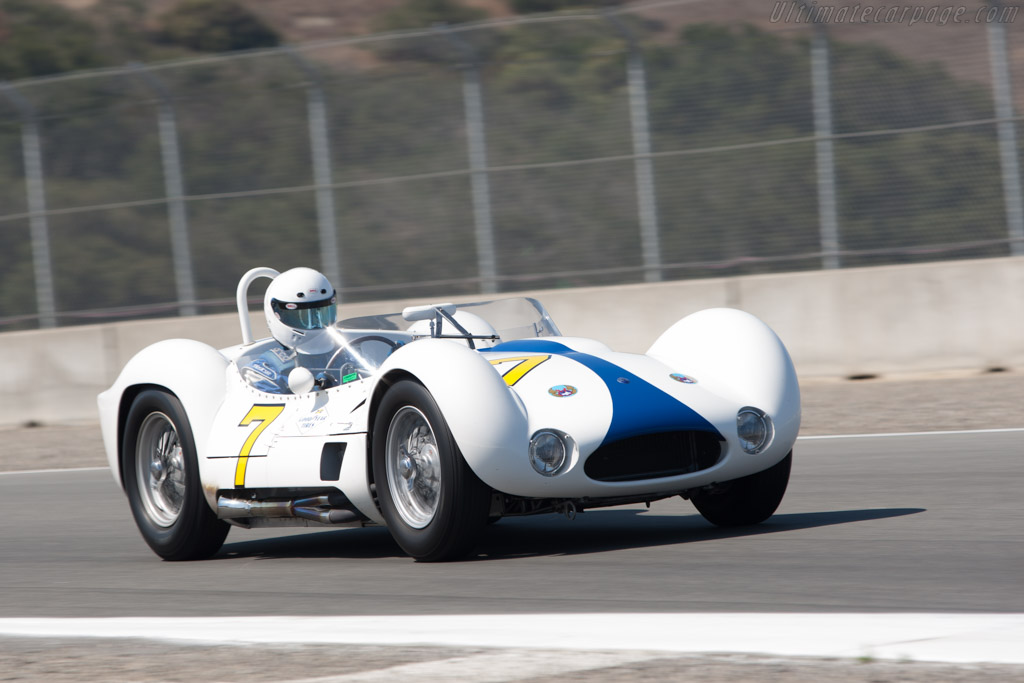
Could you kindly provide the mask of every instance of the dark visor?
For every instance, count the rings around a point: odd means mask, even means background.
[[[292,328],[309,330],[328,327],[332,325],[336,318],[336,297],[333,296],[329,299],[306,302],[283,302],[276,299],[271,299],[271,307],[282,323]]]

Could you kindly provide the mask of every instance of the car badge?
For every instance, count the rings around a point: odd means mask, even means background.
[[[673,373],[669,375],[673,379],[679,382],[686,384],[696,384],[697,380],[687,375],[679,373]]]
[[[569,385],[557,385],[550,388],[547,393],[557,397],[566,397],[571,396],[577,393],[577,389],[573,386]]]

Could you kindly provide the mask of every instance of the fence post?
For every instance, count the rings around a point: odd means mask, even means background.
[[[289,46],[284,51],[308,77],[307,96],[308,122],[315,183],[320,244],[323,271],[338,293],[338,302],[341,303],[342,277],[336,226],[331,151],[327,122],[328,118],[326,101],[321,74],[314,66],[293,48]]]
[[[659,220],[651,148],[645,65],[642,50],[632,31],[607,9],[603,15],[627,43],[628,52],[627,63],[627,81],[637,194],[637,204],[645,282],[660,282],[662,278]]]
[[[162,82],[140,63],[134,62],[129,65],[147,86],[158,96],[158,127],[171,237],[172,255],[180,317],[197,315],[196,298],[189,240],[187,211],[184,198],[184,186],[181,167],[180,148],[177,132],[176,116],[170,94]]]
[[[823,269],[833,269],[841,267],[838,223],[833,140],[833,126],[831,106],[831,87],[829,42],[826,25],[815,17],[811,51],[812,91],[815,137],[821,251]]]
[[[491,201],[489,183],[485,125],[479,61],[475,51],[462,39],[444,24],[436,26],[461,54],[463,60],[460,66],[463,76],[463,90],[468,152],[471,174],[471,185],[479,277],[481,282],[481,293],[497,293],[497,266]]]
[[[11,84],[0,82],[0,90],[17,109],[22,120],[22,141],[26,186],[30,223],[30,235],[36,294],[36,303],[40,328],[51,328],[56,326],[56,310],[45,193],[45,185],[42,162],[40,137],[35,108]]]
[[[988,22],[988,33],[991,71],[993,80],[993,93],[996,117],[1005,207],[1010,248],[1010,254],[1014,256],[1024,255],[1024,207],[1022,209],[1021,186],[1016,130],[1004,24],[1000,21]],[[990,6],[997,9],[1002,8],[1001,0],[990,0]]]

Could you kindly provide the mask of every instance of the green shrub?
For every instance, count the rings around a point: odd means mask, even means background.
[[[97,46],[96,32],[92,25],[80,19],[72,12],[61,6],[30,0],[0,0],[0,80],[11,80],[103,66],[103,60]]]
[[[161,17],[158,38],[163,41],[206,52],[218,52],[276,46],[280,43],[280,36],[267,24],[233,0],[183,0],[173,9]]]

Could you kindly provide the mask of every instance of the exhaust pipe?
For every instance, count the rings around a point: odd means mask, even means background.
[[[334,508],[328,496],[322,495],[294,501],[292,509],[294,516],[326,524],[337,524],[355,521],[359,519],[359,515],[351,510]]]
[[[262,501],[237,499],[219,496],[217,506],[218,517],[222,519],[231,519],[261,517],[289,517],[294,516],[291,511],[292,507],[292,501]]]
[[[359,520],[360,516],[353,511],[340,509],[320,510],[302,507],[295,507],[294,512],[296,517],[318,522],[324,524],[340,524],[354,522]]]
[[[336,507],[328,494],[292,500],[265,501],[233,498],[222,495],[217,500],[217,516],[221,519],[268,518],[300,518],[325,524],[337,524],[348,523],[360,520],[360,515],[352,510]]]

